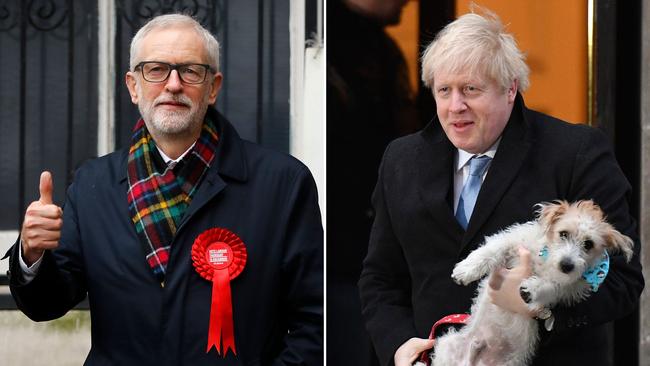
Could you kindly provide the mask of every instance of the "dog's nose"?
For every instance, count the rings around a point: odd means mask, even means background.
[[[571,272],[574,268],[575,267],[572,261],[568,259],[562,259],[560,263],[560,268],[563,273],[567,273]]]

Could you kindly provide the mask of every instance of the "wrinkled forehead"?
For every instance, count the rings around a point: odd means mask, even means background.
[[[462,67],[454,64],[450,65],[448,64],[444,64],[435,69],[433,74],[434,78],[434,84],[441,82],[452,77],[455,78],[460,78],[470,80],[482,80],[486,79],[483,72],[482,72],[475,67],[468,67],[470,66]]]
[[[470,64],[471,63],[463,64],[457,63],[449,64],[440,64],[433,72],[433,85],[436,86],[444,83],[455,82],[468,83],[482,85],[499,85],[495,77],[490,74],[485,66]]]
[[[171,27],[158,27],[153,29],[143,37],[138,50],[136,50],[138,58],[142,60],[167,55],[188,57],[188,62],[204,62],[207,57],[207,52],[202,38],[195,29],[189,26],[180,25]]]
[[[487,78],[486,78],[481,74],[463,71],[458,72],[453,70],[448,72],[444,71],[434,75],[434,81],[433,85],[436,86],[451,84],[462,84],[485,85],[489,84],[493,81]]]

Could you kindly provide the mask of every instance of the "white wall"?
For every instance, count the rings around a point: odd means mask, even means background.
[[[291,0],[290,24],[291,50],[291,71],[290,112],[291,116],[290,131],[290,153],[308,166],[316,181],[319,193],[319,201],[322,216],[324,221],[325,185],[325,52],[322,43],[322,22],[319,21],[319,30],[315,40],[311,40],[308,47],[305,41],[305,13],[304,0]],[[318,19],[322,19],[322,0],[319,4],[319,12]]]
[[[0,231],[0,258],[4,256],[7,251],[15,242],[18,236],[18,231],[14,231],[10,230],[11,231]],[[0,275],[5,275],[9,267],[8,260],[0,260]]]

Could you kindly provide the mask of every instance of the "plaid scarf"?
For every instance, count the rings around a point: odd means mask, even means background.
[[[130,214],[147,259],[156,278],[163,284],[171,244],[181,220],[203,176],[209,167],[214,157],[218,137],[213,123],[206,118],[201,134],[191,151],[186,154],[176,167],[167,166],[161,174],[156,168],[156,157],[160,161],[155,143],[141,118],[135,126],[128,158],[128,180],[129,188],[127,194]]]

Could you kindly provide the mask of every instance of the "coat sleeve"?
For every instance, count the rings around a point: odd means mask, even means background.
[[[10,263],[10,275],[9,282],[12,295],[19,309],[34,321],[44,321],[59,318],[85,298],[86,294],[86,286],[84,276],[84,268],[79,237],[74,198],[74,183],[68,189],[63,212],[63,226],[58,248],[52,251],[46,251],[36,277],[26,285],[22,280],[22,274],[19,262],[20,238],[11,250]]]
[[[599,130],[589,128],[587,135],[576,157],[572,176],[570,196],[571,200],[592,199],[604,210],[608,222],[621,232],[634,240],[634,256],[629,264],[622,254],[610,255],[610,270],[605,280],[596,293],[592,293],[587,300],[570,307],[560,307],[554,310],[555,321],[554,330],[559,331],[568,328],[576,328],[588,325],[601,324],[621,318],[630,313],[637,306],[640,294],[644,287],[644,282],[639,256],[641,245],[637,232],[636,223],[630,212],[631,187],[617,163],[606,136]]]
[[[272,364],[276,366],[285,365],[323,365],[323,294],[324,290],[323,273],[323,232],[316,185],[308,169],[302,165],[291,187],[283,220],[285,233],[282,275],[286,290],[283,306],[289,329],[283,342],[284,348]]]
[[[409,339],[417,336],[414,324],[411,300],[411,280],[406,260],[400,243],[394,232],[391,220],[391,210],[388,201],[390,197],[396,197],[400,194],[389,185],[392,168],[389,145],[384,155],[379,171],[379,178],[372,197],[372,202],[375,213],[375,217],[371,232],[367,255],[364,261],[359,284],[362,311],[366,324],[380,361],[382,365],[393,365],[394,355],[397,348]]]

